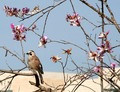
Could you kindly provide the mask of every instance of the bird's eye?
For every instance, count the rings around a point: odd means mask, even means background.
[[[30,55],[32,55],[31,51],[29,54]]]

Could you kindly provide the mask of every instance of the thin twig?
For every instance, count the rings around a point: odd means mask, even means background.
[[[45,32],[46,25],[48,18],[48,17],[50,13],[50,12],[49,10],[45,19],[43,30],[42,35],[43,36]]]
[[[0,68],[0,72],[9,73],[18,75],[27,76],[33,76],[35,74],[33,73],[24,73],[17,71],[5,70],[1,70]]]
[[[88,38],[98,47],[97,43],[88,35],[82,26],[81,24],[80,27],[81,28],[83,32],[86,37],[87,40]]]
[[[36,23],[41,17],[55,8],[66,1],[66,0],[63,1],[54,6],[48,10],[44,12],[43,13],[43,14],[38,17],[28,28],[29,29],[31,29],[29,28],[33,26],[32,25]]]
[[[25,61],[25,57],[24,48],[21,40],[20,43],[22,50],[22,54],[23,58],[22,62],[26,65]]]
[[[0,46],[0,48],[1,48],[8,51],[12,56],[14,56],[21,61],[23,61],[21,58],[11,51],[4,46]]]
[[[84,4],[97,13],[101,16],[105,16],[103,17],[105,18],[110,22],[113,24],[114,24],[114,25],[120,34],[120,27],[117,25],[118,23],[114,21],[110,18],[101,12],[91,5],[85,0],[78,0]]]
[[[70,0],[71,5],[74,13],[76,13],[74,6],[72,2],[72,0]]]

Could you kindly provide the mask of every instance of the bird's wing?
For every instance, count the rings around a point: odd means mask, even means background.
[[[39,71],[40,69],[41,74],[44,74],[43,69],[43,67],[38,57],[36,55],[35,61],[39,67]]]

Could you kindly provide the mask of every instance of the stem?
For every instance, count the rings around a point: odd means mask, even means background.
[[[22,54],[23,58],[22,62],[25,63],[25,55],[23,45],[21,40],[20,42],[22,50]]]
[[[74,13],[76,13],[75,10],[74,6],[72,2],[72,0],[70,0],[71,5]]]
[[[101,92],[103,92],[104,89],[103,86],[104,88],[103,83],[103,58],[101,61],[101,75],[100,79],[101,83]],[[101,0],[102,13],[101,17],[102,19],[102,31],[104,34],[104,15],[103,17],[104,13],[104,2],[105,1]],[[104,43],[104,39],[102,39],[102,45]]]
[[[47,21],[50,11],[48,11],[45,21],[43,29],[42,37],[44,35],[46,26]]]

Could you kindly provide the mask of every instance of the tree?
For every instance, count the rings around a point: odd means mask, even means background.
[[[120,74],[118,69],[116,72],[116,66],[119,66],[120,62],[119,57],[118,59],[119,54],[118,50],[120,46],[119,41],[116,37],[112,37],[112,42],[109,37],[109,36],[115,33],[107,28],[112,27],[114,27],[116,32],[118,36],[120,32],[120,29],[119,24],[117,21],[113,12],[111,8],[110,9],[109,1],[105,0],[98,0],[94,2],[85,0],[80,0],[76,1],[70,0],[54,0],[54,2],[52,5],[42,8],[44,9],[39,9],[39,6],[36,6],[32,9],[28,8],[27,6],[21,9],[8,6],[4,6],[4,10],[7,16],[12,16],[10,17],[18,18],[22,24],[16,26],[14,23],[10,24],[11,29],[13,33],[13,39],[17,41],[16,42],[20,43],[22,55],[22,57],[12,51],[5,46],[1,46],[2,49],[6,51],[5,56],[7,58],[9,54],[13,56],[23,63],[24,67],[18,70],[13,70],[8,64],[9,70],[5,70],[1,69],[1,73],[11,73],[14,75],[10,77],[2,80],[1,81],[1,82],[7,80],[7,79],[11,79],[11,80],[5,90],[6,91],[16,76],[20,75],[25,76],[34,76],[34,73],[20,73],[20,71],[22,71],[28,67],[25,61],[26,61],[25,56],[25,49],[24,42],[28,43],[27,38],[31,38],[30,37],[26,37],[27,34],[31,32],[35,35],[36,38],[39,38],[39,47],[46,48],[44,49],[48,48],[48,44],[52,44],[52,46],[55,46],[55,44],[63,44],[66,46],[71,46],[67,49],[62,48],[64,56],[63,57],[55,56],[57,55],[51,56],[51,61],[53,61],[53,63],[59,63],[62,67],[63,77],[64,83],[63,85],[53,89],[51,87],[49,88],[45,88],[45,87],[41,85],[39,86],[40,90],[40,92],[43,90],[47,92],[51,92],[50,90],[54,91],[59,90],[62,92],[76,81],[78,81],[75,85],[71,92],[75,92],[85,81],[91,78],[96,75],[100,77],[100,79],[101,83],[99,84],[101,87],[101,92],[105,91],[104,90],[104,85],[103,81],[105,81],[109,84],[116,90],[120,90],[120,86],[117,81],[120,81],[119,73]],[[48,30],[46,25],[49,25],[48,19],[51,19],[50,14],[52,14],[52,11],[56,9],[58,7],[62,5],[67,2],[70,5],[72,13],[68,14],[66,14],[66,21],[64,21],[68,26],[71,29],[75,28],[75,32],[76,31],[80,30],[80,33],[82,33],[82,39],[78,37],[80,39],[76,39],[83,41],[82,45],[74,42],[74,31],[71,35],[73,40],[67,41],[61,34],[62,40],[58,40],[50,38],[50,35],[44,35],[47,33],[46,28]],[[95,13],[98,18],[100,22],[92,21],[92,19],[89,19],[82,15],[78,14],[78,9],[74,2],[80,3],[86,7],[94,13]],[[88,66],[83,67],[78,64],[77,64],[76,60],[72,59],[75,57],[77,58],[75,53],[71,52],[74,48],[74,47],[81,52],[88,58],[82,60],[87,63]],[[31,22],[29,27],[24,26],[25,19],[26,20],[30,20],[33,16],[37,16],[37,18]],[[43,26],[42,33],[35,31],[40,27],[36,25],[36,24],[40,21],[38,20],[42,20]],[[66,71],[70,71],[74,73],[76,74],[70,78],[65,77]],[[67,69],[69,66],[70,61],[74,67],[73,67],[68,70]],[[110,74],[109,78],[107,73],[106,68],[109,72]],[[115,40],[116,41],[116,45],[112,45],[112,44]],[[91,90],[95,92],[94,89],[88,88]],[[100,31],[94,31],[96,30],[102,30]],[[82,55],[78,55],[79,58]],[[34,83],[30,82],[30,83],[34,85]],[[84,23],[83,21],[85,21],[85,25]],[[87,15],[91,16],[90,14]],[[44,20],[41,19],[44,18]],[[59,22],[58,19],[57,22]],[[107,29],[108,31],[105,30]]]

